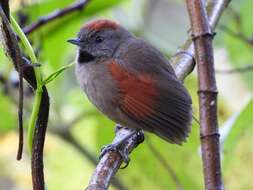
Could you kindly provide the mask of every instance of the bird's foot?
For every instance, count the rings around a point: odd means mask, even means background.
[[[113,144],[106,145],[102,147],[101,152],[99,158],[100,159],[107,153],[113,151],[118,152],[122,158],[122,159],[125,164],[122,168],[121,166],[121,169],[126,168],[128,165],[130,161],[130,159],[127,153],[120,149],[122,148],[120,146],[123,144],[121,143],[115,143]]]
[[[128,139],[134,135],[137,135],[137,139],[138,143],[139,144],[144,141],[144,134],[142,130],[136,130],[138,131],[133,131],[133,132],[129,134],[118,142],[111,144],[103,146],[99,158],[100,159],[107,153],[111,151],[115,151],[119,153],[122,158],[122,159],[125,164],[121,169],[123,169],[127,167],[130,161],[130,159],[128,155],[128,152],[124,151],[121,147]]]

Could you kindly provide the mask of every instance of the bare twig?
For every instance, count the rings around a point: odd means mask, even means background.
[[[122,162],[122,158],[118,152],[109,152],[103,156],[96,168],[90,180],[90,184],[88,188],[90,190],[104,190],[108,189],[111,178],[113,177],[119,168],[119,167]],[[193,70],[195,64],[194,59],[195,53],[193,44],[190,38],[185,43],[178,51],[175,56],[172,56],[171,63],[175,71],[178,78],[183,81],[188,74]],[[210,26],[214,29],[223,11],[227,6],[231,0],[207,0],[207,9],[209,21]],[[138,139],[134,136],[128,140],[127,145],[121,147],[121,150],[124,150],[126,147],[131,145],[131,151],[139,144]],[[126,128],[122,128],[122,129],[117,132],[115,139],[120,140],[125,136],[130,134],[132,131]],[[127,133],[123,137],[119,138],[119,135],[122,133]],[[104,170],[107,171],[103,173]],[[120,131],[124,130],[123,132]],[[102,173],[105,175],[100,174]]]
[[[34,23],[33,23],[29,26],[24,27],[23,30],[26,35],[31,33],[42,26],[52,21],[58,19],[56,18],[61,18],[66,15],[75,11],[79,11],[83,10],[90,1],[91,0],[79,0],[69,6],[59,10],[57,10],[45,16],[41,17]]]
[[[247,65],[245,66],[232,69],[222,70],[215,70],[216,74],[236,74],[241,73],[252,72],[253,70],[253,65],[251,64],[249,65]]]
[[[172,167],[171,167],[163,156],[154,146],[149,139],[146,139],[146,142],[150,150],[153,154],[159,161],[167,172],[171,177],[171,178],[175,184],[177,189],[178,190],[182,190],[184,189],[181,182],[180,181],[176,173]]]
[[[227,7],[229,8],[227,9],[229,13],[230,13],[233,18],[236,25],[236,29],[239,31],[243,32],[243,25],[241,17],[239,13],[234,9],[230,6],[231,7]]]
[[[219,29],[220,29],[229,35],[234,37],[249,45],[252,49],[253,47],[253,40],[245,35],[245,34],[240,31],[241,32],[236,32],[227,27],[228,26],[223,25],[219,25]]]
[[[1,13],[1,20],[2,30],[3,42],[5,45],[6,52],[7,54],[11,59],[15,67],[19,74],[19,96],[18,111],[19,131],[19,140],[17,156],[17,160],[19,160],[22,158],[23,144],[23,76],[22,59],[21,52],[19,48],[17,39],[10,26],[10,24],[8,18],[10,18],[10,16],[5,14],[9,14],[9,1],[4,1],[0,3]]]
[[[19,97],[18,112],[19,128],[19,142],[17,156],[17,160],[21,160],[22,156],[23,148],[23,98],[24,94],[23,85],[23,68],[20,64],[18,69],[19,75]]]
[[[218,127],[217,116],[217,90],[215,77],[214,66],[212,43],[213,34],[208,22],[207,14],[202,0],[186,0],[187,7],[191,23],[192,35],[196,53],[197,66],[198,70],[198,78],[199,88],[198,92],[199,96],[200,114],[200,131],[202,154],[203,165],[204,169],[205,189],[208,190],[219,190],[223,189],[221,170],[220,159],[220,148]]]
[[[236,38],[247,44],[252,48],[253,48],[253,41],[252,37],[248,37],[245,33],[243,29],[243,24],[242,19],[239,13],[232,8],[230,7],[228,10],[232,17],[236,27],[235,26],[235,30],[233,30],[228,27],[224,25],[219,25],[219,27],[218,28],[222,30],[224,32],[231,36]]]

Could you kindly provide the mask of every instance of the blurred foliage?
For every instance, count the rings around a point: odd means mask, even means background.
[[[104,17],[117,20],[130,30],[154,44],[167,55],[172,54],[181,43],[187,38],[188,20],[185,7],[182,1],[164,0],[155,1],[151,0],[91,0],[90,4],[82,11],[74,12],[63,18],[56,20],[34,32],[29,37],[42,65],[43,75],[48,76],[64,65],[71,63],[75,58],[75,47],[67,44],[66,40],[75,36],[82,25],[88,20],[100,17]],[[98,112],[89,102],[77,85],[73,72],[73,68],[66,71],[48,85],[51,103],[50,118],[45,148],[45,176],[48,189],[55,190],[83,189],[88,182],[94,166],[90,161],[73,146],[52,131],[61,131],[68,128],[73,136],[89,151],[97,157],[103,144],[110,143],[114,135],[114,123]],[[231,105],[235,104],[227,94],[232,94],[239,88],[235,85],[227,92],[222,84],[219,88],[219,122],[221,127],[237,111],[237,117],[230,127],[224,140],[222,153],[224,178],[227,189],[253,189],[251,181],[252,171],[253,145],[252,134],[253,116],[253,100],[248,101],[246,105],[242,103],[235,105],[236,109],[231,109]],[[0,148],[1,152],[0,159],[0,190],[24,189],[31,190],[30,163],[26,150],[23,160],[19,163],[15,159],[17,144],[17,78],[11,65],[0,47],[0,75],[4,80],[0,85]],[[150,134],[145,135],[164,157],[179,179],[184,189],[203,189],[202,164],[200,154],[199,125],[193,120],[192,132],[187,142],[183,146],[171,145]],[[117,177],[129,189],[176,189],[175,183],[166,170],[150,150],[145,142],[131,153],[131,162],[127,169],[119,170]],[[253,48],[247,44],[223,31],[218,29],[214,50],[225,49],[230,68],[251,64],[253,56],[252,52]],[[29,1],[22,0],[25,5],[19,4],[13,13],[17,20],[21,17],[16,14],[21,12],[28,17],[27,25],[35,21],[40,17],[74,2],[73,0],[63,0],[59,1],[53,0]],[[242,31],[251,38],[253,32],[252,13],[253,1],[248,0],[233,1],[231,5],[240,15],[243,24]],[[198,117],[197,77],[194,73],[186,79],[185,83],[193,99],[194,116]],[[252,72],[226,76],[228,80],[233,79],[249,87],[243,93],[251,96],[253,84]],[[25,111],[24,118],[26,123],[31,111],[32,96],[26,85]],[[237,32],[238,29],[232,16],[227,12],[220,23]],[[85,116],[74,122],[73,126],[69,126],[80,114]],[[243,102],[248,97],[237,97]],[[217,64],[223,64],[220,60],[218,56]]]

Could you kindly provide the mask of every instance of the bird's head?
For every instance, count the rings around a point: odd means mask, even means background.
[[[111,58],[117,49],[119,45],[127,39],[132,36],[129,32],[115,22],[108,20],[96,20],[86,24],[81,28],[77,38],[68,40],[71,43],[79,47],[79,51],[77,61],[80,63],[86,63],[102,58]]]

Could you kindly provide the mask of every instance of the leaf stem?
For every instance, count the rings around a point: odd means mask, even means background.
[[[32,112],[29,123],[28,130],[28,139],[27,137],[28,143],[28,148],[30,155],[32,151],[33,139],[35,128],[36,121],[39,110],[40,104],[41,103],[42,91],[43,82],[41,72],[39,67],[34,67],[34,69],[36,80],[36,86],[37,86],[35,94],[35,98],[33,106]],[[38,62],[37,58],[31,45],[24,33],[18,24],[12,16],[10,16],[12,27],[13,25],[13,28],[19,37],[21,41],[25,47],[30,58],[32,64],[37,64]]]

